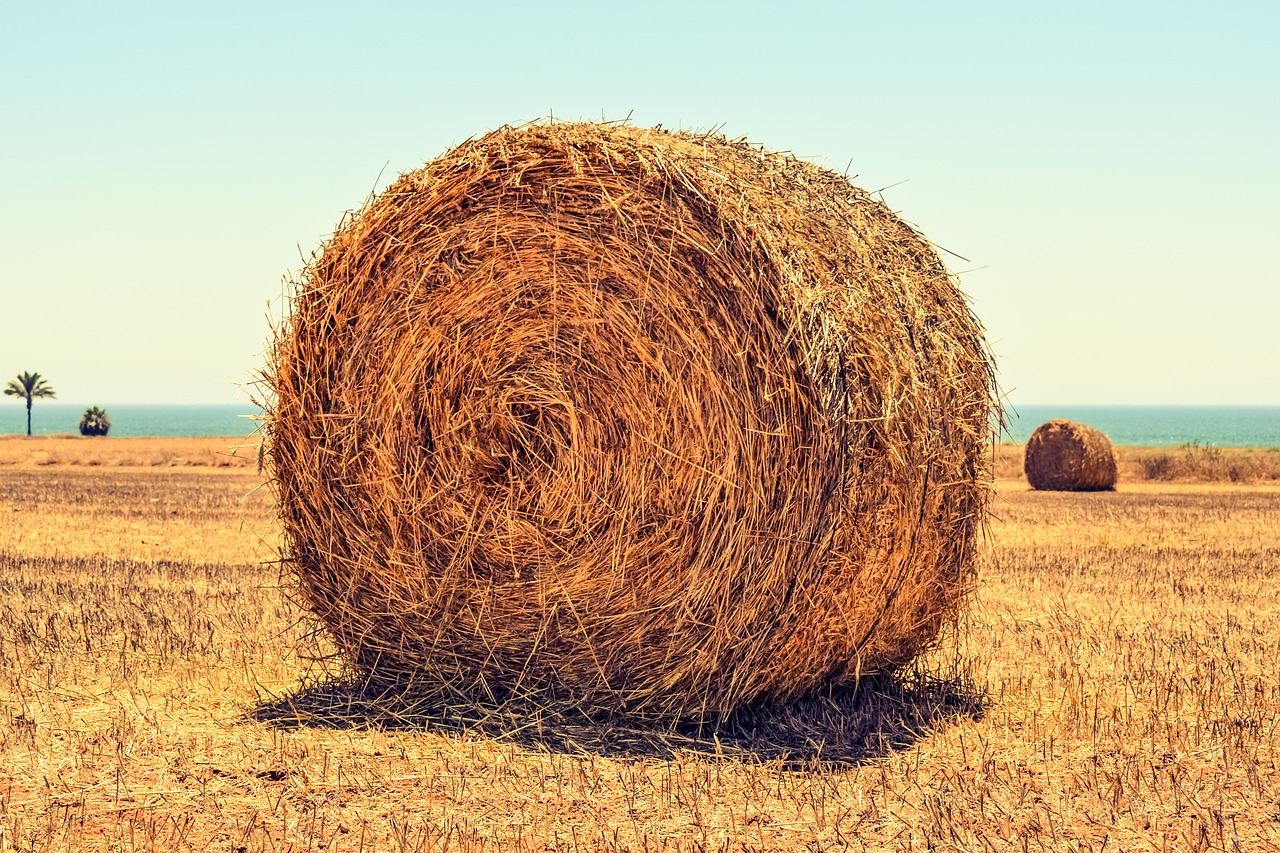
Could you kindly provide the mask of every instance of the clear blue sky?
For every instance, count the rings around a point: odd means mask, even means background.
[[[541,116],[619,119],[691,130],[713,127],[846,170],[947,250],[999,357],[1001,383],[1014,403],[1280,403],[1280,61],[1278,8],[1268,3],[697,3],[352,3],[23,3],[0,0],[0,379],[36,369],[70,402],[233,402],[258,366],[286,275],[371,191],[475,134]]]

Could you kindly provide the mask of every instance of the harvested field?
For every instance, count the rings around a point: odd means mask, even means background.
[[[958,636],[952,636],[909,678],[864,683],[863,692],[739,716],[721,731],[651,729],[618,719],[587,721],[492,709],[422,706],[400,696],[371,697],[343,680],[318,681],[302,610],[285,599],[274,567],[260,564],[275,548],[271,505],[252,469],[124,468],[67,463],[0,467],[0,847],[28,850],[781,850],[811,849],[1088,850],[1279,850],[1280,836],[1280,487],[1125,481],[1116,493],[1044,493],[1016,480],[998,481],[990,543],[980,560],[980,586]]]

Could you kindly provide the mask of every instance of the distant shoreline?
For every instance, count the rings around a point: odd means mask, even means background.
[[[1036,427],[1048,420],[1061,418],[1087,424],[1105,433],[1114,445],[1146,447],[1176,447],[1193,444],[1221,447],[1280,447],[1280,405],[1095,405],[1027,404],[1018,406],[1005,406],[1004,425],[1000,438],[1023,444]]]
[[[106,410],[111,423],[111,437],[143,438],[249,436],[258,431],[263,411],[252,403],[220,404],[105,404],[98,401],[97,406]],[[33,433],[46,436],[77,435],[80,421],[86,406],[58,401],[37,401],[33,408],[31,425]],[[0,405],[0,434],[25,436],[27,427],[25,405],[8,401],[10,405]]]
[[[1004,407],[1000,439],[1023,444],[1038,425],[1050,419],[1063,418],[1091,425],[1108,436],[1113,445],[1143,447],[1177,447],[1190,444],[1248,448],[1280,447],[1280,405],[1173,405],[1027,404]],[[266,413],[248,401],[235,404],[105,404],[111,422],[111,438],[134,437],[140,438],[257,436]],[[33,409],[32,427],[35,434],[49,436],[77,434],[84,406],[56,401],[39,401]],[[26,436],[26,408],[17,401],[5,401],[9,405],[0,404],[0,435]]]

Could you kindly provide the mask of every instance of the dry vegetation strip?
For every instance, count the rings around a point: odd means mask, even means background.
[[[512,718],[450,720],[451,709],[417,709],[394,698],[372,703],[345,684],[304,684],[310,641],[265,559],[274,535],[269,500],[251,470],[12,465],[0,469],[0,772],[0,850],[748,850],[841,849],[1054,850],[1280,850],[1280,488],[1265,486],[1135,484],[1104,495],[1037,493],[1014,481],[1002,483],[981,585],[962,631],[926,660],[926,675],[756,718],[760,732],[707,733],[637,731],[530,717],[518,732]]]
[[[1280,483],[1280,448],[1219,447],[1207,444],[1190,443],[1171,447],[1141,447],[1115,446],[1119,482],[1181,482]],[[1010,480],[1025,480],[1023,469],[1024,446],[1003,443],[994,449],[994,463],[997,477]]]
[[[2,435],[0,439],[0,467],[36,468],[70,466],[82,467],[136,467],[140,468],[179,467],[255,468],[258,460],[258,439],[254,437],[130,438],[86,437],[69,435],[33,436]]]

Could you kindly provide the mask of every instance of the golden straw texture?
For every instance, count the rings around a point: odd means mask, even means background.
[[[1042,424],[1029,436],[1024,455],[1024,470],[1032,489],[1058,491],[1091,491],[1114,490],[1117,479],[1117,467],[1113,449],[1109,439],[1095,428],[1068,420],[1056,419]]]
[[[597,124],[551,124],[493,131],[402,177],[344,222],[304,271],[270,357],[269,457],[291,565],[302,597],[357,666],[457,698],[497,701],[513,696],[669,719],[718,719],[751,700],[783,700],[901,665],[934,639],[971,582],[974,542],[985,510],[993,374],[980,326],[928,241],[844,177],[805,162],[716,136]]]

